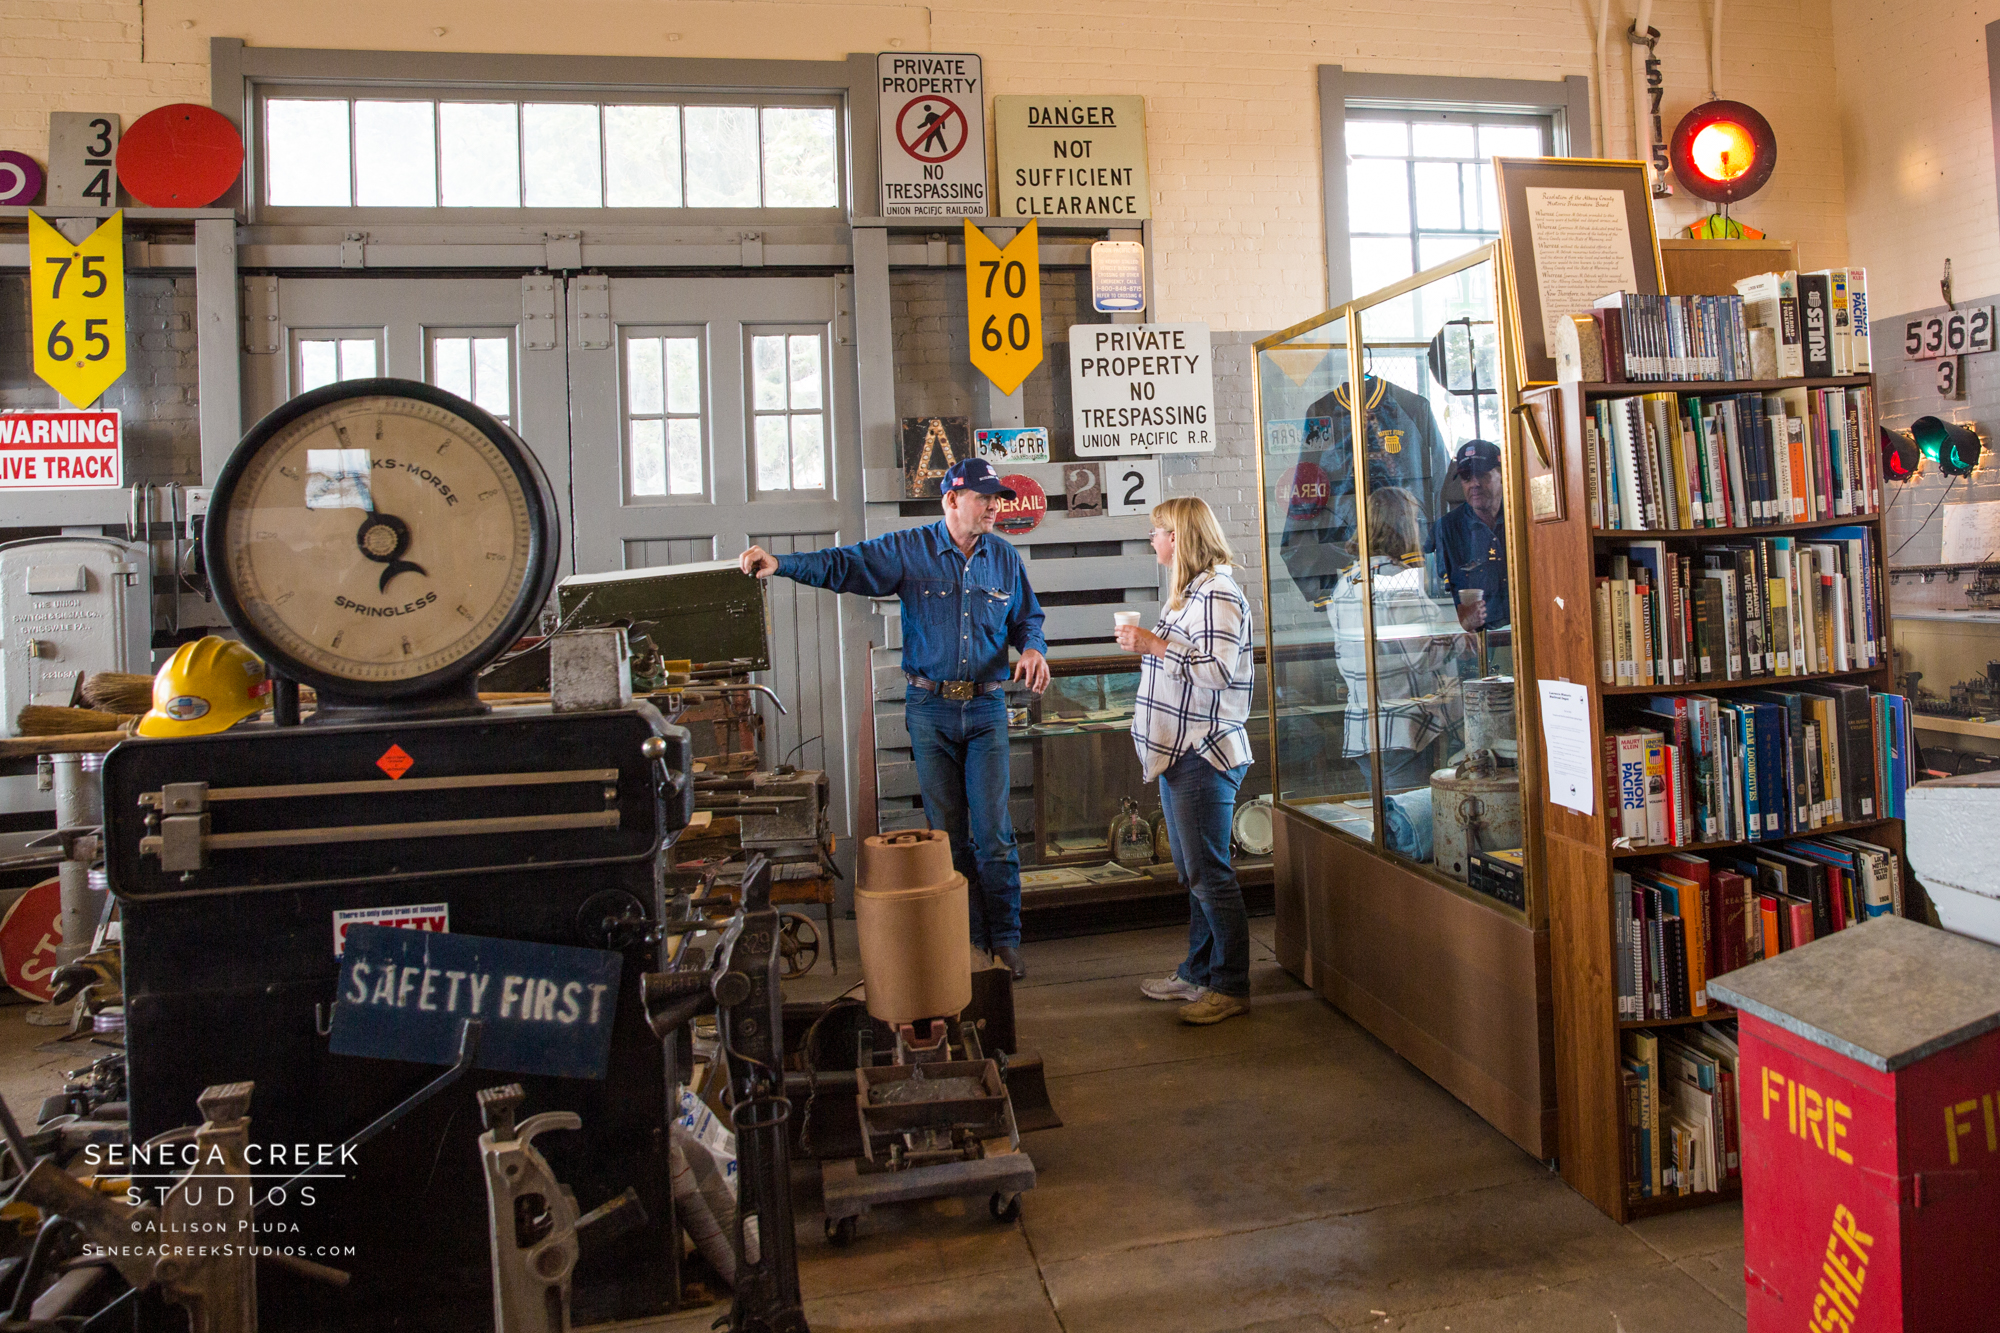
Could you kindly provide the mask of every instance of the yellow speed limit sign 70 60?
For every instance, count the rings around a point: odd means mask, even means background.
[[[971,362],[1005,394],[1012,394],[1043,359],[1037,225],[1032,219],[1004,249],[997,246],[968,220],[964,223]]]
[[[125,372],[127,361],[126,307],[123,268],[122,211],[105,221],[81,244],[72,243],[39,215],[29,214],[31,316],[34,372],[77,408],[87,407]]]

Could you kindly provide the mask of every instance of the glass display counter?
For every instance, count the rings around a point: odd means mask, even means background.
[[[1512,607],[1517,558],[1508,488],[1495,268],[1490,247],[1376,298],[1365,298],[1259,343],[1257,391],[1263,452],[1270,656],[1278,703],[1272,729],[1280,803],[1317,823],[1527,915],[1523,864],[1522,776],[1517,738]]]
[[[1534,680],[1525,613],[1524,468],[1512,405],[1518,398],[1495,249],[1491,245],[1259,341],[1254,382],[1262,500],[1271,767],[1276,832],[1273,871],[1278,961],[1532,1153],[1552,1156],[1556,1124],[1547,930],[1536,882],[1541,756],[1515,680]]]

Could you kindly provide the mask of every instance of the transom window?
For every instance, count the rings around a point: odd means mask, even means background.
[[[627,334],[625,339],[628,455],[627,484],[633,497],[687,496],[704,494],[702,339],[691,334]]]
[[[752,412],[756,487],[760,492],[826,489],[825,333],[757,333],[750,335]]]
[[[491,334],[451,331],[430,334],[431,381],[436,386],[474,403],[505,424],[512,424],[512,388],[511,337],[497,331]]]
[[[677,104],[299,96],[270,96],[263,102],[265,203],[282,207],[819,209],[841,204],[839,121],[833,105]]]

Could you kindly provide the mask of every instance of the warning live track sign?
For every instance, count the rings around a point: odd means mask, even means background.
[[[988,215],[985,119],[980,56],[967,54],[882,53],[878,60],[883,217],[982,217]]]
[[[0,413],[0,490],[36,490],[88,488],[117,489],[122,486],[122,435],[120,414],[114,410],[34,411]]]

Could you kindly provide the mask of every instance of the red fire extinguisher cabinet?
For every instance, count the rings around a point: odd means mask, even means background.
[[[2000,1328],[2000,975],[2000,948],[1903,919],[1885,916],[1711,981],[1709,994],[1741,1010],[1739,1074],[1747,1295],[1750,1333],[1887,1333],[1962,1333]]]

